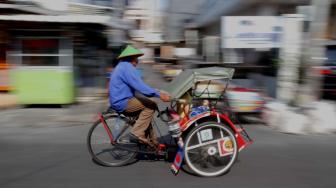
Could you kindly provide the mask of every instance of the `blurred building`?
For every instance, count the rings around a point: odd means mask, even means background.
[[[205,2],[200,10],[200,14],[194,17],[186,26],[186,30],[197,30],[199,34],[200,39],[205,39],[206,41],[208,37],[217,37],[220,41],[221,33],[221,20],[222,16],[279,16],[283,14],[292,14],[296,13],[297,6],[302,5],[306,5],[310,2],[308,0],[304,1],[303,0],[291,1],[274,1],[268,2],[256,0],[257,1],[231,0],[218,1],[216,0],[211,0]],[[231,60],[225,60],[226,57],[222,54],[223,49],[218,49],[221,53],[217,54],[219,56],[213,59],[219,59],[220,62],[226,61],[241,61],[243,58],[231,58]],[[256,59],[249,56],[251,55],[246,55],[250,57],[243,60],[246,61],[250,61],[247,59]],[[216,44],[218,48],[220,48],[220,44]],[[198,48],[202,48],[201,46]]]
[[[124,4],[119,1],[112,1],[117,2],[115,7],[111,4],[107,6],[92,4],[85,4],[81,2],[53,1],[34,1],[2,1],[0,4],[0,26],[1,46],[0,51],[1,63],[9,65],[26,72],[39,70],[35,75],[42,75],[43,70],[51,70],[54,72],[69,72],[76,78],[73,81],[69,80],[65,81],[61,79],[57,81],[53,78],[44,77],[45,83],[42,83],[43,78],[34,77],[30,75],[24,80],[25,74],[14,76],[13,87],[23,93],[27,90],[34,90],[34,93],[41,93],[38,97],[43,100],[43,96],[47,96],[54,92],[60,94],[65,87],[68,90],[74,90],[74,86],[87,87],[105,87],[106,67],[112,63],[112,48],[120,47],[126,38],[125,31],[129,29],[131,25],[121,19]],[[36,86],[29,89],[23,85],[31,85],[27,79],[31,81]],[[48,101],[53,102],[49,99],[44,99],[44,103]],[[54,84],[53,88],[46,87]]]
[[[129,2],[125,9],[124,14],[124,19],[130,20],[135,24],[135,28],[130,31],[130,36],[132,40],[147,43],[163,43],[163,23],[164,13],[162,10],[162,0],[134,0]]]
[[[309,31],[309,26],[312,20],[313,14],[311,6],[311,1],[305,0],[296,0],[286,1],[280,0],[266,1],[256,0],[252,1],[238,0],[211,0],[204,2],[199,10],[199,14],[194,16],[192,20],[185,27],[186,32],[197,32],[201,44],[197,46],[198,51],[203,57],[203,61],[208,62],[208,65],[217,63],[236,68],[236,78],[250,78],[241,84],[254,85],[255,87],[264,88],[269,96],[276,97],[276,82],[279,65],[278,63],[280,58],[281,51],[280,47],[251,48],[241,47],[230,48],[224,47],[222,43],[223,39],[222,31],[223,33],[222,16],[274,16],[276,17],[288,14],[301,14],[305,15],[301,30],[303,32]],[[327,49],[334,49],[336,32],[335,27],[336,23],[334,22],[336,10],[335,1],[331,1],[330,12],[327,27],[327,32],[323,37],[327,39],[325,45]],[[302,37],[310,37],[307,33]],[[302,49],[299,53],[303,53]],[[328,54],[335,54],[326,52]]]
[[[204,0],[191,0],[193,1],[185,0],[169,0],[165,10],[167,16],[165,17],[165,21],[164,23],[165,27],[164,38],[166,42],[174,43],[175,42],[185,41],[185,31],[184,29],[187,24],[200,14],[202,14],[201,10],[203,6],[208,1]]]

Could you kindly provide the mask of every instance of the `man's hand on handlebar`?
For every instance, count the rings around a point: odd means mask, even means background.
[[[162,91],[160,91],[160,99],[165,102],[169,102],[171,99],[170,95],[166,92]]]

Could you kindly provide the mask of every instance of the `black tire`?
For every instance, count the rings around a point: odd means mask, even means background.
[[[214,122],[205,122],[193,128],[188,134],[185,139],[185,162],[189,169],[199,176],[211,177],[218,176],[222,175],[230,170],[236,160],[238,156],[238,146],[234,134],[232,130],[226,126],[220,123]]]
[[[126,121],[125,118],[121,117],[117,115],[110,115],[103,118],[106,119],[105,120],[114,137],[115,138],[119,138],[115,142],[115,144],[111,144],[109,137],[105,130],[101,121],[100,120],[96,121],[90,129],[88,133],[87,140],[87,146],[90,154],[93,160],[98,163],[104,166],[114,167],[121,166],[125,165],[134,161],[137,154],[136,152],[123,149],[116,146],[123,144],[128,144],[129,142],[128,134],[131,127]],[[104,140],[100,143],[94,143],[95,139],[100,140]],[[116,124],[120,125],[116,130]],[[118,120],[117,124],[114,120]],[[132,147],[128,148],[132,150]]]

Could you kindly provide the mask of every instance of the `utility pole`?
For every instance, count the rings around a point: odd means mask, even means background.
[[[311,0],[312,10],[312,20],[310,24],[310,29],[309,36],[310,40],[309,45],[307,45],[308,50],[304,50],[306,53],[303,55],[305,56],[303,66],[304,66],[305,74],[303,82],[303,86],[301,90],[298,94],[298,102],[300,106],[303,106],[319,99],[321,95],[322,78],[320,74],[312,67],[321,66],[325,60],[325,54],[326,34],[331,2],[330,0]]]
[[[287,104],[295,104],[295,99],[298,92],[299,84],[299,73],[301,56],[302,48],[302,36],[303,20],[303,16],[298,14],[288,14],[282,15],[283,25],[283,39],[282,46],[280,52],[281,62],[278,73],[278,77],[277,84],[278,88],[277,93],[277,99]]]

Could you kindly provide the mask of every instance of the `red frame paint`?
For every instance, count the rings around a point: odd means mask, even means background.
[[[103,126],[107,133],[110,139],[111,143],[112,144],[114,144],[115,143],[112,133],[107,124],[105,120],[104,119],[103,115],[101,114],[99,114],[99,120],[102,122]]]

